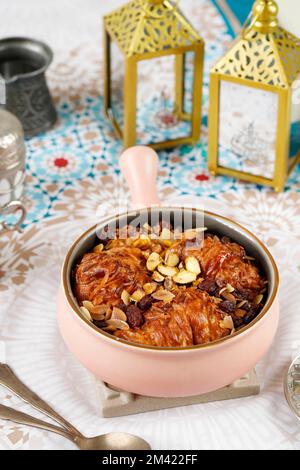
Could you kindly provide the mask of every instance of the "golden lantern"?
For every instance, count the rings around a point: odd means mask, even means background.
[[[210,87],[209,138],[208,165],[211,173],[226,175],[273,187],[278,192],[283,190],[288,177],[300,159],[300,40],[279,26],[277,17],[278,9],[276,2],[272,0],[256,0],[253,7],[252,20],[244,28],[241,35],[226,54],[214,67],[211,72]]]
[[[155,142],[145,142],[154,148],[161,149],[185,143],[194,143],[198,140],[200,132],[204,49],[204,42],[192,26],[177,8],[178,1],[174,3],[168,0],[133,0],[104,17],[104,105],[105,113],[112,123],[118,137],[122,139],[125,148],[133,145],[137,142],[138,88],[140,82],[145,81],[143,76],[139,77],[139,67],[149,59],[168,61],[172,59],[172,116],[168,116],[177,124],[184,123],[179,135],[172,136]],[[122,56],[122,62],[114,68],[112,63],[115,52]],[[188,59],[191,65],[192,75],[191,80],[186,80],[186,63]],[[169,96],[164,96],[164,89],[160,94],[161,99],[169,104]],[[119,73],[121,77],[116,80],[118,86],[113,85],[113,75]],[[191,83],[191,90],[187,92],[188,83]],[[146,90],[143,97],[147,100],[148,94]],[[155,74],[158,79],[158,89],[160,74]],[[147,83],[151,83],[151,78],[148,77]]]

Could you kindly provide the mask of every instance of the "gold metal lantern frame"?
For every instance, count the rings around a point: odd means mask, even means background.
[[[186,143],[195,143],[200,137],[204,50],[204,42],[177,7],[177,3],[166,0],[133,0],[104,17],[104,108],[106,116],[110,119],[117,135],[123,142],[125,148],[136,144],[137,138],[137,98],[138,76],[138,64],[149,59],[174,56],[174,73],[175,79],[174,112],[180,121],[190,121],[190,134],[166,141],[155,142],[149,145],[156,149],[162,149]],[[112,43],[116,44],[124,59],[124,81],[123,85],[124,105],[124,122],[122,126],[113,112],[112,105],[111,66]],[[186,112],[184,103],[185,93],[185,64],[186,54],[193,52],[192,112]]]
[[[241,35],[235,42],[229,52],[212,68],[210,82],[209,139],[208,165],[211,173],[225,175],[242,179],[259,184],[271,186],[278,192],[283,190],[289,175],[300,160],[300,133],[298,137],[299,144],[295,154],[290,155],[291,125],[292,107],[296,89],[295,85],[300,85],[300,40],[279,26],[277,18],[278,9],[276,3],[272,0],[256,0],[250,25],[246,25]],[[222,120],[220,115],[222,88],[226,89],[226,83],[250,88],[272,93],[277,97],[276,116],[276,135],[274,147],[274,165],[272,176],[264,174],[256,174],[248,172],[222,164],[220,160],[220,139]],[[249,131],[250,136],[253,140],[257,139],[251,127]],[[261,110],[258,106],[257,111],[258,121]],[[241,139],[241,148],[247,139]],[[296,104],[300,112],[300,99]],[[260,128],[260,135],[264,134]]]

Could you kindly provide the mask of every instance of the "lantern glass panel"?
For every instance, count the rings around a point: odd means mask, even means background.
[[[111,91],[110,95],[111,103],[111,109],[112,113],[120,128],[123,132],[124,120],[124,86],[125,66],[125,62],[123,54],[120,51],[117,45],[113,41],[110,44],[111,70],[111,75],[110,73],[111,81]]]
[[[292,164],[295,158],[299,155],[300,149],[300,80],[297,80],[292,88],[291,118],[290,141],[289,158],[290,156],[290,165]]]
[[[279,98],[277,93],[260,88],[248,86],[231,81],[221,80],[220,85],[219,141],[218,142],[218,164],[219,166],[255,175],[264,175],[266,178],[273,179],[275,166],[278,120],[278,116]]]
[[[137,96],[137,142],[145,145],[190,136],[192,132],[191,122],[186,114],[191,112],[193,78],[192,59],[195,53],[189,53],[186,61],[183,60],[182,86],[184,89],[182,96],[182,105],[176,94],[175,55],[164,56],[145,60],[138,62],[138,77],[137,81],[138,85]]]

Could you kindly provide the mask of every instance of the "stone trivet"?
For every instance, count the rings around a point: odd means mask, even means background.
[[[232,384],[215,391],[201,395],[191,397],[177,398],[161,398],[144,396],[138,395],[120,390],[108,385],[103,382],[96,380],[97,389],[100,400],[100,407],[102,416],[108,418],[129,415],[163,409],[212,402],[245,397],[259,394],[260,390],[260,384],[254,368],[246,375]]]

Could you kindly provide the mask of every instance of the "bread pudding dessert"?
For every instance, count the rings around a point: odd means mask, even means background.
[[[75,295],[84,316],[98,328],[110,334],[115,338],[145,345],[160,347],[188,347],[212,342],[230,335],[236,330],[250,323],[259,313],[263,307],[267,289],[267,281],[255,260],[247,255],[243,247],[226,237],[222,237],[206,232],[203,228],[187,230],[179,235],[172,227],[160,224],[153,228],[146,224],[132,236],[128,226],[118,230],[116,237],[104,240],[91,251],[85,254],[75,268],[73,275],[73,286]]]

